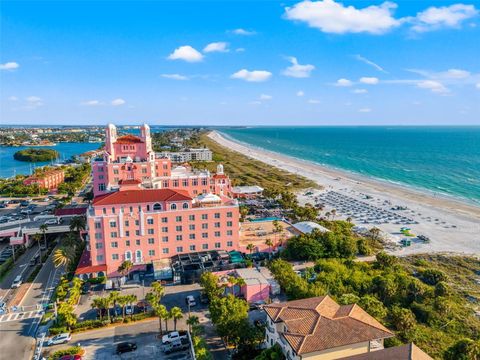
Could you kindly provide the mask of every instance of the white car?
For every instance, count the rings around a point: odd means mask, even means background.
[[[14,280],[11,286],[11,288],[19,288],[22,283],[23,283],[22,278],[21,274],[20,276],[19,274]]]
[[[194,297],[192,295],[188,295],[185,299],[186,304],[191,307],[192,306],[196,306],[196,302]]]
[[[126,315],[132,315],[134,312],[134,306],[132,305],[128,305],[125,307],[125,311]]]
[[[48,340],[47,345],[50,346],[55,345],[68,343],[71,339],[71,334],[69,333],[61,333],[63,334],[59,334],[53,337]]]
[[[58,224],[58,220],[55,218],[50,218],[52,219],[48,219],[43,223],[49,225],[54,225]]]
[[[177,341],[183,339],[181,338],[186,338],[186,335],[180,335],[178,331],[173,331],[162,337],[162,344],[168,344],[173,342],[177,340]]]

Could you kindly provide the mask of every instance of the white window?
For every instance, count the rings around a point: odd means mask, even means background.
[[[222,234],[218,231],[217,230],[214,234],[215,237],[220,237],[221,235]]]
[[[233,231],[231,230],[227,230],[226,234],[228,235],[226,236],[232,236],[233,235]]]
[[[103,255],[97,255],[96,258],[98,262],[104,261],[103,260]]]
[[[132,260],[132,256],[131,251],[126,251],[125,254],[125,260],[130,260],[130,261]]]
[[[147,218],[147,224],[152,225],[154,224],[154,219],[152,218]]]
[[[184,208],[182,209],[188,209],[189,208],[189,204],[187,203],[183,203],[182,207]]]
[[[176,238],[177,241],[182,241],[182,235],[177,235]]]
[[[202,244],[202,248],[203,250],[207,250],[208,248],[208,244]]]
[[[114,248],[118,248],[118,242],[114,241],[116,242],[111,242],[111,247]]]
[[[119,255],[117,254],[112,254],[112,260],[118,260],[119,259]]]
[[[195,251],[196,248],[195,245],[190,245],[189,249],[190,247],[190,251]]]
[[[176,210],[177,209],[177,205],[175,204],[171,204],[170,209],[172,210]]]
[[[152,228],[150,229],[149,230],[148,228],[147,233],[150,235],[154,234],[154,229]]]
[[[103,247],[103,243],[96,243],[95,245],[96,249],[102,249]]]
[[[148,240],[148,244],[154,244],[155,242],[154,238],[149,238]]]
[[[159,203],[155,203],[153,206],[153,210],[156,211],[158,211],[162,210],[162,205]]]
[[[162,238],[162,242],[167,243],[168,241],[168,236],[163,236]]]
[[[183,248],[184,247],[180,246],[176,248],[177,252],[178,253],[182,253],[183,252]]]
[[[215,248],[221,248],[221,243],[220,242],[216,242],[215,244]]]
[[[111,232],[110,235],[111,238],[117,238],[117,232]]]
[[[142,262],[142,254],[141,250],[136,250],[135,255],[135,262]]]
[[[155,250],[149,250],[148,252],[149,256],[155,256]]]
[[[162,249],[163,254],[168,254],[169,253],[169,249],[167,248],[163,248],[165,249]]]
[[[110,221],[110,223],[109,223],[111,228],[115,228],[116,226],[116,221]]]
[[[102,233],[95,233],[95,239],[100,240],[98,239],[102,239]]]
[[[229,247],[233,247],[233,242],[231,241],[227,241],[227,246]]]

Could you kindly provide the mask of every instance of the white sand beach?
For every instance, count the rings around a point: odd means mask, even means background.
[[[425,243],[413,237],[411,246],[389,251],[397,255],[405,255],[417,253],[449,252],[480,256],[480,208],[454,199],[409,188],[326,167],[277,153],[258,148],[226,138],[216,131],[212,131],[209,135],[211,139],[224,146],[252,158],[293,173],[300,174],[320,184],[325,189],[314,191],[312,195],[299,194],[299,201],[314,203],[317,197],[329,192],[335,196],[339,195],[344,199],[361,201],[380,211],[388,211],[392,213],[391,208],[395,206],[407,207],[407,210],[394,210],[395,214],[413,220],[414,224],[404,225],[392,222],[377,224],[373,222],[359,223],[353,218],[353,222],[360,226],[368,228],[375,226],[388,233],[390,238],[396,242],[406,237],[399,232],[401,227],[408,226],[413,234],[426,236],[430,238],[430,243]],[[335,207],[337,212],[336,218],[345,218],[349,215],[341,212],[337,206],[325,207],[325,212]]]

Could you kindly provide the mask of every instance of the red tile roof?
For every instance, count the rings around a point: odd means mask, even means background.
[[[104,265],[98,265],[92,266],[91,263],[90,251],[89,251],[85,249],[82,254],[79,263],[75,272],[76,275],[86,274],[91,273],[98,272],[102,271],[105,272],[107,271],[107,265],[103,264]]]
[[[357,305],[349,305],[341,306],[328,296],[323,296],[265,306],[264,309],[270,318],[275,322],[284,322],[288,331],[281,333],[297,354],[305,354],[351,344],[378,339],[386,338],[394,336],[391,332]]]
[[[118,137],[115,143],[122,144],[140,143],[144,143],[143,142],[139,137],[132,135],[123,135],[125,136]]]
[[[188,192],[182,190],[162,189],[140,189],[138,190],[125,190],[106,194],[95,197],[93,204],[94,206],[101,205],[110,205],[134,203],[150,203],[168,201],[191,201],[192,199],[188,194]]]

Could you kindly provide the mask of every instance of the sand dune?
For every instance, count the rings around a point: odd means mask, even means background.
[[[228,139],[216,131],[212,131],[209,135],[211,139],[228,148],[255,159],[291,172],[300,174],[316,182],[324,187],[324,191],[334,191],[363,201],[366,194],[373,198],[368,200],[373,205],[385,208],[384,201],[388,201],[393,205],[405,206],[409,209],[400,212],[420,223],[408,225],[413,234],[420,234],[428,236],[432,241],[427,244],[413,239],[412,246],[390,251],[395,254],[402,255],[416,253],[439,252],[453,252],[480,256],[480,208],[454,199],[372,179],[347,172],[332,169],[309,162],[258,148]],[[389,223],[374,225],[389,234],[392,239],[399,240],[404,237],[399,231],[403,225]],[[314,201],[314,197],[322,192],[315,192],[312,197],[300,196],[299,200],[303,202]],[[369,227],[375,224],[362,224],[357,225]],[[343,214],[338,214],[341,219]]]

